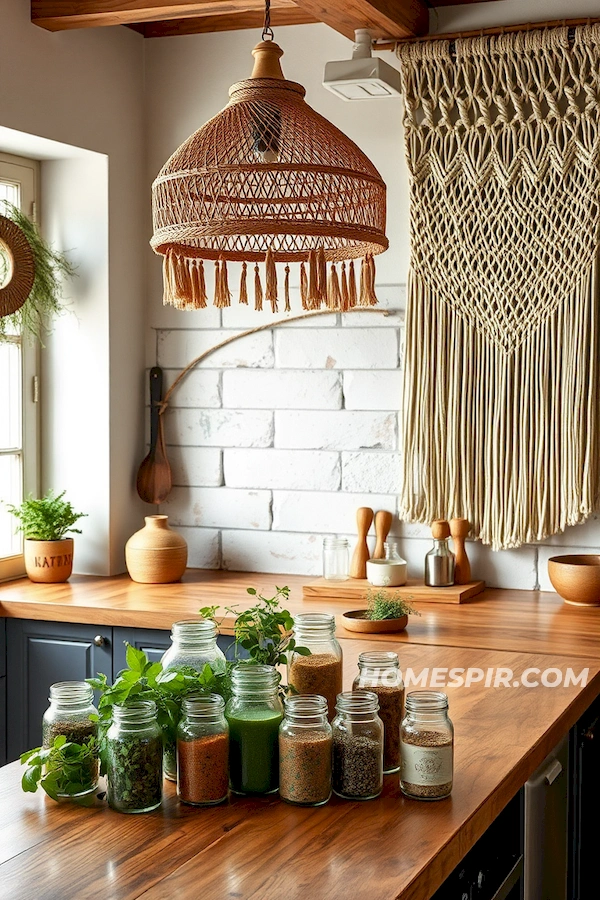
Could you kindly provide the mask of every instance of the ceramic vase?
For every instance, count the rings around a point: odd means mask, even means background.
[[[72,538],[65,538],[61,540],[49,541],[42,541],[30,539],[24,539],[24,560],[27,575],[32,582],[41,583],[57,583],[66,582],[72,573],[73,561],[73,547],[74,543]]]
[[[133,581],[150,584],[169,583],[179,581],[185,572],[187,561],[187,543],[183,537],[169,528],[167,515],[154,515],[145,517],[145,526],[128,540],[125,549],[126,566]]]

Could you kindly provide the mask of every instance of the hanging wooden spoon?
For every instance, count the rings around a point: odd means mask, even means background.
[[[148,503],[158,504],[165,500],[170,492],[172,484],[171,471],[165,448],[162,415],[160,415],[160,404],[162,399],[163,379],[163,373],[161,367],[155,366],[150,369],[150,448],[149,452],[140,465],[137,476],[137,492],[141,499]]]

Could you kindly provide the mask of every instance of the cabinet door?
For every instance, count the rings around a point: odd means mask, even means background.
[[[9,619],[7,623],[7,756],[9,761],[16,759],[23,751],[40,745],[42,717],[48,705],[49,685],[62,681],[81,681],[102,672],[110,677],[112,672],[112,627]]]
[[[0,681],[0,767],[6,763],[6,678],[1,676]]]
[[[126,652],[125,641],[138,649],[142,649],[151,662],[159,661],[166,650],[171,646],[170,631],[150,629],[138,629],[115,627],[113,631],[114,650],[113,655],[113,678],[116,678],[119,671],[126,667]],[[232,636],[219,636],[217,644],[225,654],[233,642]]]

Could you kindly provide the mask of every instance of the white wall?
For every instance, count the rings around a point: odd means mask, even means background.
[[[175,394],[165,423],[176,487],[162,508],[188,540],[192,566],[320,574],[322,535],[335,533],[353,538],[355,509],[361,504],[396,511],[400,463],[398,448],[404,287],[409,262],[407,177],[402,140],[401,100],[357,104],[341,102],[320,86],[325,61],[349,57],[351,43],[322,25],[276,28],[276,38],[284,49],[283,66],[286,77],[305,84],[308,102],[356,141],[379,168],[388,186],[390,251],[377,259],[379,295],[394,314],[386,319],[356,314],[287,326],[245,339],[201,364]],[[154,177],[165,160],[182,141],[226,103],[229,84],[248,75],[251,49],[259,37],[255,31],[146,41],[146,87],[151,110],[147,124],[149,179]],[[237,308],[182,313],[162,306],[160,262],[150,259],[148,365],[156,361],[166,369],[169,381],[198,353],[236,331],[268,321],[270,314]],[[548,587],[546,559],[566,547],[598,547],[600,527],[595,521],[540,545],[495,554],[478,544],[471,545],[475,573],[493,585],[520,588]],[[432,14],[432,25],[442,30],[475,28],[490,24],[565,15],[594,14],[593,3],[558,3],[506,0],[499,2],[447,8]],[[429,544],[429,529],[396,521],[393,530],[413,572],[419,573]],[[395,65],[389,52],[383,58]]]
[[[269,319],[239,310],[183,313],[161,307],[160,263],[147,248],[150,180],[177,145],[226,103],[229,84],[247,76],[258,31],[147,40],[123,27],[50,34],[30,24],[27,0],[2,0],[0,27],[0,150],[27,153],[28,134],[104,154],[108,169],[106,196],[94,199],[94,217],[104,202],[105,225],[88,216],[76,187],[84,162],[66,164],[69,154],[58,150],[38,154],[46,160],[46,201],[57,191],[70,210],[68,223],[45,221],[80,268],[80,280],[72,290],[77,318],[60,322],[48,349],[48,380],[44,416],[46,487],[66,488],[88,513],[75,566],[103,574],[123,570],[123,544],[149,509],[136,498],[134,476],[143,452],[143,399],[147,394],[145,367],[158,359],[172,379],[197,351],[238,330]],[[323,25],[276,28],[276,36],[285,49],[284,72],[307,87],[307,101],[356,140],[379,168],[388,185],[390,251],[378,259],[379,295],[394,314],[385,320],[356,314],[342,324],[333,318],[269,332],[208,361],[180,388],[166,422],[177,485],[167,509],[190,541],[192,565],[316,573],[320,567],[320,541],[323,533],[353,533],[355,507],[363,503],[395,509],[399,467],[396,417],[400,404],[402,309],[409,255],[407,181],[403,155],[400,100],[347,105],[320,87],[325,60],[349,57],[350,43]],[[562,546],[598,547],[600,528],[594,523],[574,529],[545,545],[497,554],[474,546],[475,570],[493,584],[530,588],[538,582],[547,587],[545,559]],[[597,13],[597,0],[504,0],[437,10],[434,27],[446,30],[476,28],[498,23]],[[402,550],[417,571],[428,545],[425,528],[395,523]],[[19,133],[10,142],[2,126]],[[148,267],[147,303],[144,288],[144,267]]]
[[[43,421],[44,488],[66,489],[75,506],[89,513],[75,551],[75,570],[104,574],[124,570],[124,541],[140,525],[144,507],[135,494],[134,472],[143,454],[144,282],[144,248],[149,198],[144,176],[145,154],[143,138],[143,38],[127,28],[109,28],[51,34],[30,23],[30,4],[24,0],[2,0],[0,18],[0,150],[44,158],[44,221],[58,249],[66,250],[80,273],[69,288],[74,314],[60,320],[44,354]],[[71,148],[82,148],[96,153],[85,158]],[[59,203],[64,215],[57,217]]]

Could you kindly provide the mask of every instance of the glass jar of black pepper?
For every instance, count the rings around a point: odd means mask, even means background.
[[[94,705],[92,687],[85,682],[70,681],[51,684],[49,700],[50,705],[43,715],[42,725],[43,747],[47,749],[52,747],[56,738],[62,735],[69,742],[90,747],[85,768],[87,773],[89,765],[89,777],[78,794],[58,794],[67,797],[80,796],[92,793],[97,787],[99,770],[97,738],[98,732],[98,712]],[[52,758],[46,764],[46,772],[52,768]]]
[[[355,691],[338,694],[336,708],[337,714],[332,724],[333,740],[333,790],[338,796],[349,799],[368,800],[380,795],[383,785],[383,757],[384,737],[383,724],[378,715],[379,703],[376,693],[365,691]]]
[[[163,747],[162,732],[156,717],[156,704],[152,701],[135,701],[126,705],[113,707],[113,720],[107,734],[106,743],[107,778],[107,793],[109,805],[115,810],[125,813],[138,813],[149,812],[160,806],[162,799],[163,765]]]

